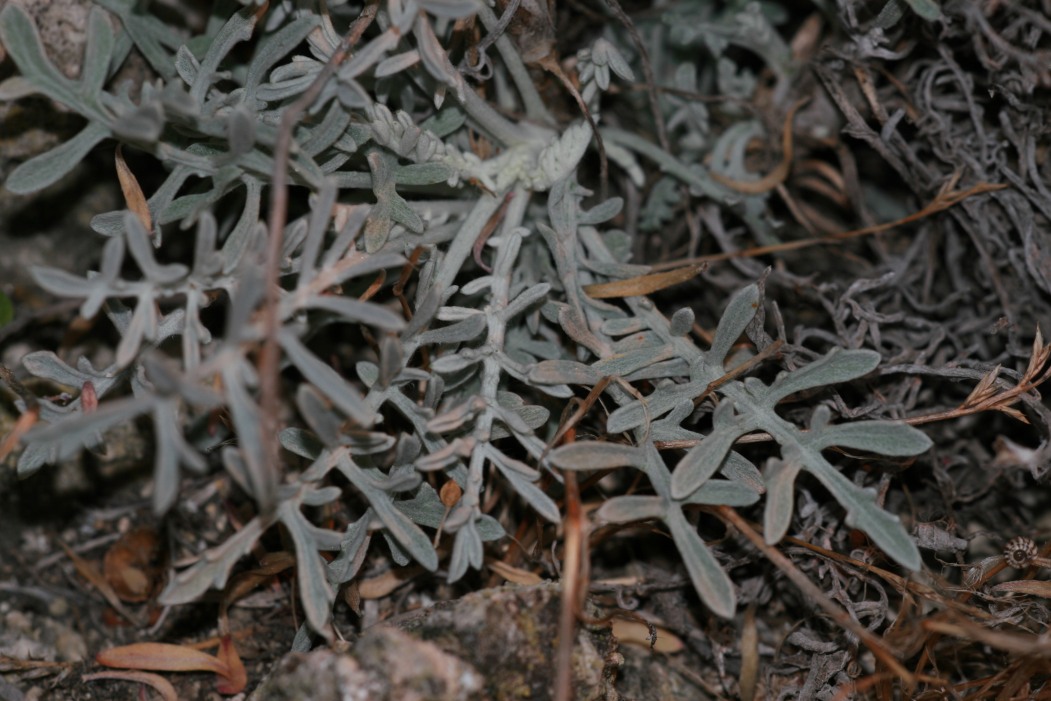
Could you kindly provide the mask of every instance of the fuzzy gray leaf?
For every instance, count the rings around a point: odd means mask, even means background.
[[[312,353],[291,332],[283,332],[280,336],[280,343],[290,359],[299,369],[307,380],[323,392],[349,417],[362,426],[371,426],[376,420],[376,413],[364,400],[359,391],[342,378],[332,367],[322,362]]]
[[[733,617],[736,606],[736,597],[731,580],[699,536],[694,527],[689,524],[679,509],[670,509],[664,517],[673,539],[686,567],[694,587],[704,604],[716,615],[728,619]]]
[[[549,521],[558,524],[561,520],[561,515],[558,507],[552,499],[535,484],[540,478],[540,473],[520,461],[510,458],[495,448],[490,446],[486,451],[487,456],[520,495],[543,517]]]
[[[620,524],[659,518],[663,517],[665,511],[663,500],[659,497],[653,496],[624,495],[608,498],[595,513],[595,517],[600,523],[613,524]]]
[[[337,466],[347,479],[366,496],[389,535],[415,559],[427,569],[431,571],[436,570],[438,563],[438,557],[429,539],[406,515],[396,508],[388,494],[378,489],[360,468],[354,464],[349,455],[344,452],[337,457]]]
[[[600,381],[602,376],[590,366],[570,360],[546,360],[538,363],[529,371],[529,379],[531,383],[548,385],[561,384],[593,385]]]
[[[669,332],[674,336],[685,336],[689,334],[693,326],[695,317],[692,309],[688,307],[684,307],[677,310],[672,316],[669,323]]]
[[[718,366],[722,366],[731,347],[743,333],[757,312],[759,300],[758,285],[752,284],[737,292],[731,299],[718,324],[711,348],[706,355],[708,362]]]
[[[579,441],[554,449],[548,456],[549,461],[558,468],[577,471],[611,469],[631,466],[636,467],[642,464],[644,459],[639,450],[631,445],[597,441]]]
[[[74,82],[65,77],[48,58],[43,48],[38,30],[24,8],[17,4],[7,4],[0,13],[0,42],[21,73],[38,88],[40,92],[57,101],[68,106],[76,105],[80,102],[76,93]]]
[[[768,544],[775,544],[783,538],[789,528],[794,509],[794,482],[802,467],[801,463],[797,461],[772,458],[767,463],[765,477],[767,488],[767,494],[764,507],[764,537]]]
[[[223,370],[222,375],[231,417],[239,438],[240,452],[244,459],[247,482],[246,488],[265,510],[274,506],[278,481],[277,477],[269,467],[265,452],[266,439],[263,434],[261,411],[244,384],[244,368],[239,363],[227,365]]]
[[[772,405],[790,395],[809,389],[848,381],[864,376],[876,368],[880,361],[879,353],[869,350],[843,350],[836,348],[823,357],[798,370],[788,373],[781,373],[770,387],[764,399]]]
[[[387,331],[400,332],[405,328],[405,321],[401,316],[386,308],[372,302],[362,301],[352,297],[331,295],[321,295],[309,297],[304,306],[308,308],[324,310],[335,314],[347,321],[367,324]]]
[[[704,381],[695,381],[686,384],[660,388],[643,401],[634,401],[622,406],[610,414],[607,420],[607,430],[611,433],[621,433],[641,426],[648,421],[656,420],[677,406],[684,400],[692,400],[707,390],[708,383]]]
[[[327,565],[327,579],[334,587],[349,581],[355,577],[364,561],[371,538],[368,532],[368,526],[372,514],[371,510],[367,510],[365,514],[356,521],[348,525],[340,544],[340,554]]]
[[[727,506],[748,506],[756,503],[759,499],[760,493],[748,485],[734,481],[718,479],[710,479],[682,502],[689,504],[720,505]]]
[[[451,344],[467,342],[473,340],[483,333],[487,327],[487,321],[485,315],[476,314],[467,317],[462,320],[447,326],[431,329],[420,334],[415,338],[420,345],[430,344]]]
[[[893,457],[904,457],[917,455],[929,449],[932,443],[929,437],[921,431],[907,424],[888,421],[859,421],[829,426],[818,431],[813,429],[808,436],[808,443],[820,450],[833,446],[871,452]]]
[[[110,62],[114,47],[114,35],[106,12],[97,7],[92,7],[88,19],[88,24],[84,57],[81,70],[79,90],[85,95],[94,96],[101,91],[108,75]]]
[[[78,134],[62,144],[19,165],[9,176],[4,184],[7,189],[16,194],[28,194],[42,189],[54,183],[69,172],[99,143],[110,136],[110,131],[105,125],[92,121]]]
[[[684,499],[694,492],[719,469],[734,443],[748,429],[743,425],[730,425],[716,428],[701,443],[693,448],[679,461],[672,475],[671,486],[673,499]]]
[[[281,522],[285,527],[294,545],[297,565],[296,570],[299,595],[308,621],[313,629],[319,632],[324,632],[335,596],[327,580],[325,569],[309,524],[300,511],[296,502],[287,500],[281,503],[278,513]]]
[[[448,581],[453,582],[459,580],[471,568],[480,569],[483,563],[484,557],[484,549],[473,519],[467,521],[457,530],[449,566]]]
[[[206,591],[210,588],[222,589],[225,585],[230,572],[242,556],[248,554],[259,538],[270,524],[257,516],[222,544],[204,553],[194,565],[176,574],[169,582],[158,598],[161,605],[175,605],[195,602]]]

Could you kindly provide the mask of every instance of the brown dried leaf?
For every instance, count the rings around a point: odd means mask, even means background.
[[[584,286],[583,290],[590,298],[597,299],[616,298],[646,295],[689,280],[694,277],[702,271],[702,266],[688,266],[664,272],[653,273],[605,283],[601,283]]]
[[[221,639],[218,657],[187,646],[162,643],[143,642],[104,650],[96,655],[96,661],[103,666],[139,670],[170,671],[199,671],[212,672],[218,676],[217,690],[223,694],[236,694],[243,690],[247,682],[246,672],[234,647],[230,636],[226,635]]]
[[[619,642],[640,646],[659,652],[669,654],[681,651],[685,646],[680,638],[663,626],[652,624],[652,631],[656,637],[651,637],[651,626],[638,620],[617,617],[612,620],[612,632]]]
[[[0,446],[0,461],[5,460],[15,448],[18,444],[23,436],[35,425],[39,417],[39,407],[34,405],[22,414],[15,423],[12,429],[4,438]]]
[[[287,551],[278,551],[265,554],[260,560],[259,566],[249,571],[237,575],[225,588],[220,607],[220,617],[225,620],[226,613],[231,605],[249,592],[283,571],[295,566],[295,556]]]
[[[540,576],[532,572],[512,566],[499,560],[492,560],[486,563],[491,570],[506,580],[515,584],[530,586],[540,584],[543,580]]]
[[[232,672],[226,662],[213,655],[185,646],[163,643],[141,642],[100,651],[96,656],[96,662],[104,666],[117,668],[160,671],[206,671],[228,678]]]
[[[115,159],[118,177],[128,209],[137,216],[147,232],[152,231],[152,220],[145,196],[136,178],[127,165],[122,154],[121,144],[118,144],[115,151]]]
[[[82,681],[110,680],[119,680],[137,682],[151,686],[161,695],[164,701],[179,701],[178,695],[173,685],[165,678],[153,673],[132,671],[116,672],[107,671],[82,675]]]
[[[229,670],[229,675],[220,678],[216,688],[222,694],[232,695],[242,692],[247,684],[247,673],[243,663],[237,652],[233,639],[230,635],[224,635],[221,639],[217,657],[226,664]]]
[[[417,565],[392,569],[378,576],[361,580],[359,584],[359,594],[361,599],[379,599],[386,596],[409,580],[422,572],[423,568]]]
[[[107,550],[103,562],[103,573],[107,582],[121,600],[134,603],[145,601],[150,598],[162,582],[163,570],[161,563],[161,542],[155,530],[148,527],[142,527],[130,531],[124,535]]]
[[[141,626],[141,622],[122,602],[106,578],[94,565],[82,558],[63,542],[59,541],[60,546],[70,558],[79,574],[100,592],[110,606],[130,622],[137,626]]]

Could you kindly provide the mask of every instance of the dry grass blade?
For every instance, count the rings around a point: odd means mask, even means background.
[[[925,629],[932,632],[980,643],[1005,652],[1043,659],[1051,659],[1051,641],[1046,636],[1026,633],[1016,633],[992,630],[970,620],[959,617],[946,617],[927,620],[922,623]]]
[[[1051,582],[1040,580],[1017,580],[1001,583],[992,587],[992,591],[997,592],[1024,594],[1049,599],[1051,599]]]

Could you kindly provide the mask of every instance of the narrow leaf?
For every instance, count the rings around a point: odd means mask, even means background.
[[[364,471],[355,464],[347,453],[343,452],[338,456],[337,466],[350,482],[364,494],[391,537],[421,564],[430,571],[434,571],[438,565],[438,557],[428,537],[403,513],[394,506],[389,495],[375,487]]]
[[[62,144],[19,165],[10,175],[4,184],[7,189],[16,194],[26,194],[40,190],[54,183],[69,172],[99,143],[110,136],[110,130],[105,126],[96,122],[91,122],[78,134]]]
[[[772,458],[768,461],[765,476],[767,491],[764,512],[764,536],[768,544],[774,545],[783,538],[789,528],[794,509],[794,482],[802,467],[801,462]]]
[[[289,534],[295,547],[297,566],[297,580],[300,598],[308,621],[315,631],[323,633],[327,624],[334,594],[325,575],[325,569],[318,551],[317,544],[311,534],[310,527],[294,501],[288,500],[280,502],[279,517]]]
[[[595,517],[600,523],[621,524],[663,517],[665,511],[662,498],[654,496],[624,495],[608,498],[595,513]]]
[[[609,415],[607,419],[607,430],[611,433],[621,433],[641,426],[648,421],[654,421],[678,406],[684,400],[692,400],[706,391],[708,383],[704,381],[697,381],[672,387],[665,387],[646,397],[644,401],[634,401],[622,406]]]
[[[335,405],[361,426],[371,426],[376,420],[376,413],[364,400],[360,393],[331,367],[323,363],[315,356],[291,333],[285,332],[280,335],[280,343],[292,362],[297,366],[307,380],[313,384],[331,399]]]
[[[597,441],[579,441],[556,449],[549,454],[549,461],[559,469],[578,470],[597,470],[640,465],[644,459],[635,447],[623,444]]]
[[[106,12],[98,7],[92,7],[89,16],[84,57],[81,70],[79,90],[84,95],[92,99],[101,91],[107,77],[110,62],[114,47],[114,35]]]
[[[263,532],[270,524],[257,517],[251,520],[237,533],[221,545],[205,553],[197,563],[175,575],[158,598],[159,602],[164,605],[173,605],[197,601],[203,593],[210,588],[222,589],[225,585],[230,571],[241,557],[249,552]]]
[[[716,615],[728,619],[733,617],[736,606],[736,598],[732,582],[713,555],[679,509],[670,509],[664,517],[673,539],[686,567],[694,587],[702,601]]]
[[[735,507],[752,505],[758,501],[760,494],[748,485],[733,481],[720,479],[710,479],[683,501],[689,504],[722,505]]]
[[[676,466],[671,479],[671,494],[674,499],[684,499],[694,492],[719,469],[734,443],[746,430],[744,426],[731,425],[721,428],[717,428],[684,456]]]
[[[601,374],[587,365],[578,362],[567,360],[544,360],[534,366],[529,372],[529,381],[536,384],[566,384],[593,385],[601,380]]]
[[[405,328],[405,321],[401,316],[386,308],[374,303],[360,300],[351,297],[331,295],[310,297],[305,304],[306,308],[319,309],[331,312],[348,321],[371,325],[388,331],[399,332]]]

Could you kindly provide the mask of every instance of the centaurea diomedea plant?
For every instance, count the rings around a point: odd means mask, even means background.
[[[924,434],[900,422],[833,422],[828,406],[817,405],[805,430],[777,414],[778,402],[802,392],[863,377],[879,364],[875,351],[837,349],[768,383],[739,374],[733,349],[763,306],[759,286],[750,284],[729,297],[709,349],[694,344],[690,307],[666,316],[647,296],[590,295],[588,286],[643,277],[649,268],[631,262],[631,237],[611,225],[623,208],[619,197],[598,201],[580,184],[581,162],[596,136],[584,116],[560,123],[534,86],[520,35],[501,34],[514,20],[475,0],[386,0],[380,5],[326,2],[220,3],[196,36],[167,25],[134,0],[98,0],[90,15],[83,68],[70,80],[49,61],[30,17],[13,3],[0,12],[0,38],[21,74],[0,84],[2,100],[41,94],[84,117],[86,124],[72,139],[16,168],[5,185],[24,194],[53,184],[101,142],[116,142],[154,157],[166,175],[141,210],[100,213],[92,223],[101,243],[98,270],[83,277],[47,267],[34,270],[35,280],[53,295],[81,300],[81,317],[104,313],[122,337],[107,368],[83,358],[71,366],[51,352],[32,352],[22,361],[27,372],[73,390],[70,401],[37,398],[40,423],[26,435],[18,469],[23,476],[103,442],[108,428],[149,416],[155,445],[153,504],[158,515],[178,504],[181,474],[220,467],[256,506],[253,517],[228,539],[173,576],[160,598],[166,604],[189,602],[226,583],[233,568],[267,530],[280,523],[296,551],[298,591],[310,628],[326,634],[335,591],[358,574],[374,536],[382,536],[394,562],[437,570],[444,555],[450,581],[483,564],[486,543],[505,537],[504,524],[486,512],[482,494],[492,490],[557,525],[563,471],[639,470],[649,483],[642,492],[609,495],[593,517],[604,524],[657,519],[666,525],[702,601],[718,616],[732,616],[736,600],[732,581],[687,514],[697,505],[748,506],[765,497],[765,538],[776,543],[791,526],[794,479],[808,470],[842,506],[851,523],[906,569],[919,568],[919,551],[898,519],[827,459],[825,449],[839,447],[894,456],[914,456],[930,446]],[[658,104],[682,159],[637,132],[602,126],[604,149],[618,174],[642,182],[641,158],[665,171],[644,208],[643,221],[660,227],[680,186],[710,198],[727,194],[690,155],[707,147],[705,110],[671,96]],[[632,45],[609,33],[577,54],[580,93],[598,124],[612,84],[632,81]],[[551,446],[566,401],[602,383],[613,406],[602,438]],[[276,262],[265,258],[269,232],[260,215],[277,168],[289,178],[291,209]],[[261,404],[256,353],[269,341],[279,349],[280,396],[290,399],[275,418]],[[734,446],[743,435],[766,432],[781,448],[761,471]],[[146,59],[155,77],[139,86],[109,84],[133,49]],[[745,93],[755,84],[719,62],[720,85]],[[705,67],[686,63],[676,67],[674,81],[691,89]],[[266,421],[280,419],[281,461],[267,451]],[[277,305],[268,306],[267,262],[279,266]],[[341,62],[331,61],[351,27],[360,38]],[[316,524],[322,505],[341,517],[336,529]],[[434,486],[451,482],[463,493],[447,505]],[[742,216],[751,226],[766,226],[749,197]],[[283,116],[308,94],[302,117],[285,125]],[[439,527],[452,541],[442,556],[432,536]],[[739,19],[745,29],[764,20],[751,9]],[[193,231],[192,257],[173,257]],[[292,139],[285,163],[279,147],[284,128]],[[465,78],[490,76],[483,94]],[[201,314],[211,305],[225,305],[225,314]],[[677,455],[667,443],[692,446]]]

